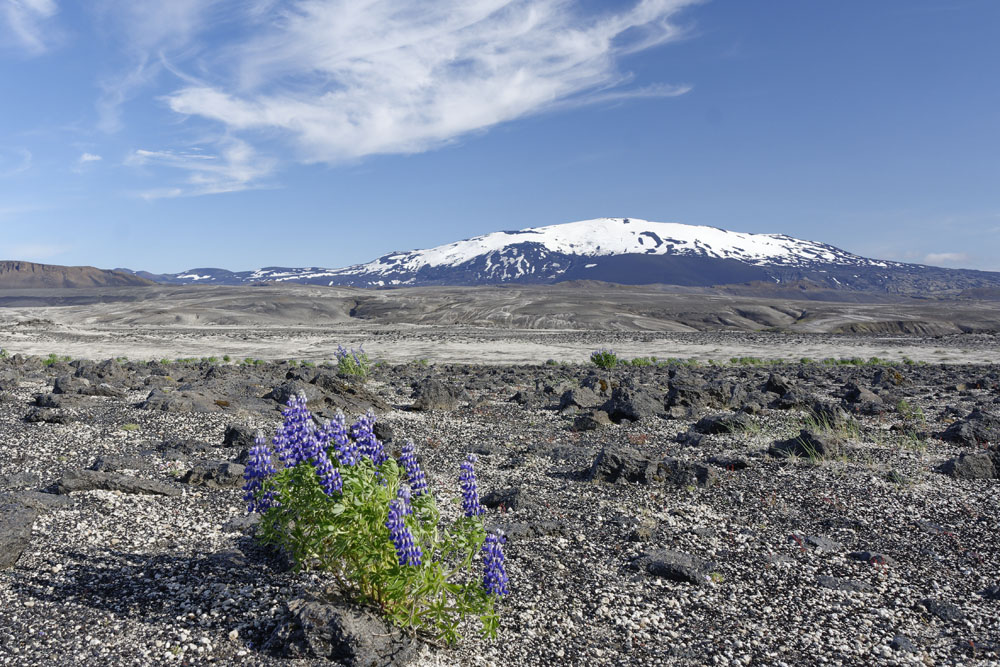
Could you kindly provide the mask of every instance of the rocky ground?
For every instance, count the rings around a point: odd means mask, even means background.
[[[55,361],[15,355],[0,364],[0,664],[323,664],[342,647],[331,637],[347,626],[366,629],[350,645],[357,665],[371,652],[411,665],[742,664],[1000,664],[1000,371],[996,365],[674,365],[619,367],[609,372],[586,365],[479,366],[402,364],[377,367],[367,381],[337,375],[336,368],[276,362],[256,364]],[[321,572],[294,572],[279,555],[257,546],[239,488],[252,430],[275,431],[282,401],[302,391],[319,418],[375,410],[388,449],[413,439],[434,492],[446,508],[458,494],[458,463],[473,451],[488,524],[504,528],[511,595],[502,601],[500,639],[482,641],[471,624],[466,639],[454,649],[388,632],[371,617],[331,600],[332,581]]]

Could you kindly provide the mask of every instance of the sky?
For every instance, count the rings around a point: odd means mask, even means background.
[[[603,217],[628,217],[788,235],[831,244],[864,256],[953,267],[1000,270],[1000,3],[995,0],[441,0],[87,0],[0,0],[0,258],[173,273],[193,268],[338,267],[369,261],[390,251],[430,247],[480,234]]]

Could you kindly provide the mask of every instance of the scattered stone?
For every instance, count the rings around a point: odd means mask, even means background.
[[[261,519],[260,514],[254,513],[241,515],[231,518],[222,525],[222,531],[230,533],[243,533],[252,531],[260,523]]]
[[[560,521],[535,521],[533,522],[516,522],[499,525],[499,528],[509,540],[516,540],[528,538],[533,538],[549,536],[567,536],[569,532],[566,522]]]
[[[112,472],[120,470],[143,470],[151,467],[151,461],[148,457],[117,455],[106,455],[98,457],[90,467],[91,470],[106,472]]]
[[[729,471],[737,471],[742,470],[748,467],[748,461],[741,457],[729,455],[716,455],[707,459],[708,463]]]
[[[244,483],[243,477],[245,469],[244,465],[236,463],[216,461],[207,461],[198,464],[187,472],[181,481],[187,484],[212,488],[240,488]]]
[[[867,551],[849,552],[848,557],[854,560],[869,564],[875,566],[882,566],[895,567],[898,563],[891,557],[881,553]]]
[[[65,508],[74,504],[74,500],[66,496],[46,492],[32,491],[20,491],[8,494],[0,498],[0,506],[9,503],[17,503],[42,513],[57,509]]]
[[[817,576],[817,582],[820,586],[834,590],[856,593],[870,593],[874,592],[874,588],[870,584],[853,580],[824,575]]]
[[[4,475],[0,475],[0,488],[4,489],[17,488],[24,488],[37,486],[41,483],[41,479],[37,474],[26,472],[21,472]]]
[[[922,608],[928,613],[946,622],[962,622],[965,618],[965,613],[957,605],[931,598],[925,598],[918,603],[918,607]]]
[[[653,519],[648,517],[641,520],[634,530],[630,533],[629,537],[632,541],[647,542],[652,540],[659,524]]]
[[[139,409],[156,410],[169,413],[182,412],[218,412],[222,410],[221,406],[217,404],[216,398],[197,391],[188,390],[166,391],[160,388],[154,388],[144,401],[138,404]]]
[[[525,506],[525,501],[521,489],[512,487],[490,492],[484,495],[481,500],[482,504],[491,509],[495,509],[502,508],[502,511],[514,511]]]
[[[666,459],[657,468],[654,478],[661,478],[666,482],[682,488],[691,487],[707,488],[716,485],[719,480],[719,475],[716,469],[701,464],[675,459]]]
[[[764,386],[764,391],[775,393],[781,396],[786,394],[794,389],[794,384],[786,377],[780,374],[775,373],[771,373],[768,378]]]
[[[917,648],[910,639],[902,635],[896,635],[889,644],[891,649],[905,653],[917,653],[919,652]]]

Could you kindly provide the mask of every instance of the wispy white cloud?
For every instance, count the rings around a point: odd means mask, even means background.
[[[218,153],[207,153],[197,149],[182,151],[165,150],[155,151],[140,149],[133,152],[126,160],[126,164],[134,166],[155,166],[172,168],[187,173],[182,185],[151,190],[139,194],[144,198],[151,199],[224,193],[244,190],[260,186],[260,180],[273,172],[274,160],[259,156],[249,144],[237,139],[227,139],[220,142]]]
[[[172,0],[165,2],[158,0],[99,0],[94,6],[99,26],[103,27],[103,33],[108,41],[117,42],[127,65],[119,70],[104,76],[98,84],[102,92],[96,104],[99,119],[97,128],[106,133],[116,132],[122,128],[122,107],[156,81],[165,71],[165,58],[169,55],[184,59],[192,57],[201,50],[194,42],[200,33],[214,25],[218,8],[224,4],[224,0]],[[235,3],[231,11],[239,16],[239,5]]]
[[[923,261],[929,265],[968,265],[972,258],[967,253],[957,252],[943,252],[941,253],[929,253],[924,256]]]
[[[299,161],[336,163],[376,154],[422,152],[514,119],[567,106],[634,97],[662,97],[683,94],[688,87],[663,85],[629,90],[629,76],[619,69],[620,57],[680,38],[684,34],[674,21],[676,14],[693,0],[641,0],[623,9],[597,14],[580,12],[570,0],[440,0],[431,4],[393,0],[302,0],[282,3],[257,3],[245,21],[258,26],[238,45],[224,50],[204,83],[184,87],[167,96],[170,108],[179,113],[216,120],[232,133],[269,132],[291,138]]]
[[[55,0],[0,0],[0,20],[4,29],[0,34],[0,39],[6,33],[10,40],[8,44],[18,47],[30,55],[38,55],[47,50],[58,34],[48,21],[59,11]]]
[[[78,162],[81,164],[96,162],[102,160],[102,156],[94,154],[87,152],[83,152],[78,159]]]
[[[66,252],[70,249],[69,246],[36,242],[29,242],[27,243],[20,243],[0,245],[0,251],[4,259],[12,259],[26,261],[42,261],[57,256]]]
[[[26,171],[31,167],[33,156],[29,150],[22,148],[9,148],[0,146],[0,178],[12,176]]]

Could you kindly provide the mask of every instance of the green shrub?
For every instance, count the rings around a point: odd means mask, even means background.
[[[371,369],[371,361],[368,355],[364,351],[361,345],[356,352],[354,349],[348,350],[341,345],[336,352],[337,364],[337,372],[340,374],[364,379],[370,375]]]
[[[610,349],[603,348],[592,352],[590,359],[592,363],[605,370],[609,370],[615,367],[618,363],[618,358],[614,351]]]
[[[479,616],[485,636],[494,637],[499,623],[494,603],[507,592],[507,576],[503,565],[502,534],[487,534],[483,524],[471,454],[462,465],[459,480],[463,516],[444,527],[434,496],[430,493],[411,442],[404,446],[400,461],[389,458],[373,431],[375,417],[370,413],[348,428],[341,417],[316,430],[303,397],[293,397],[284,413],[285,420],[274,440],[277,450],[273,452],[260,435],[251,451],[244,488],[251,511],[263,515],[257,539],[279,546],[290,554],[298,568],[321,569],[333,574],[341,591],[359,602],[376,607],[396,626],[430,632],[449,645],[459,640],[458,625],[469,615]],[[481,553],[484,569],[481,577],[470,576],[470,568]],[[273,455],[284,464],[282,470],[274,470]]]

